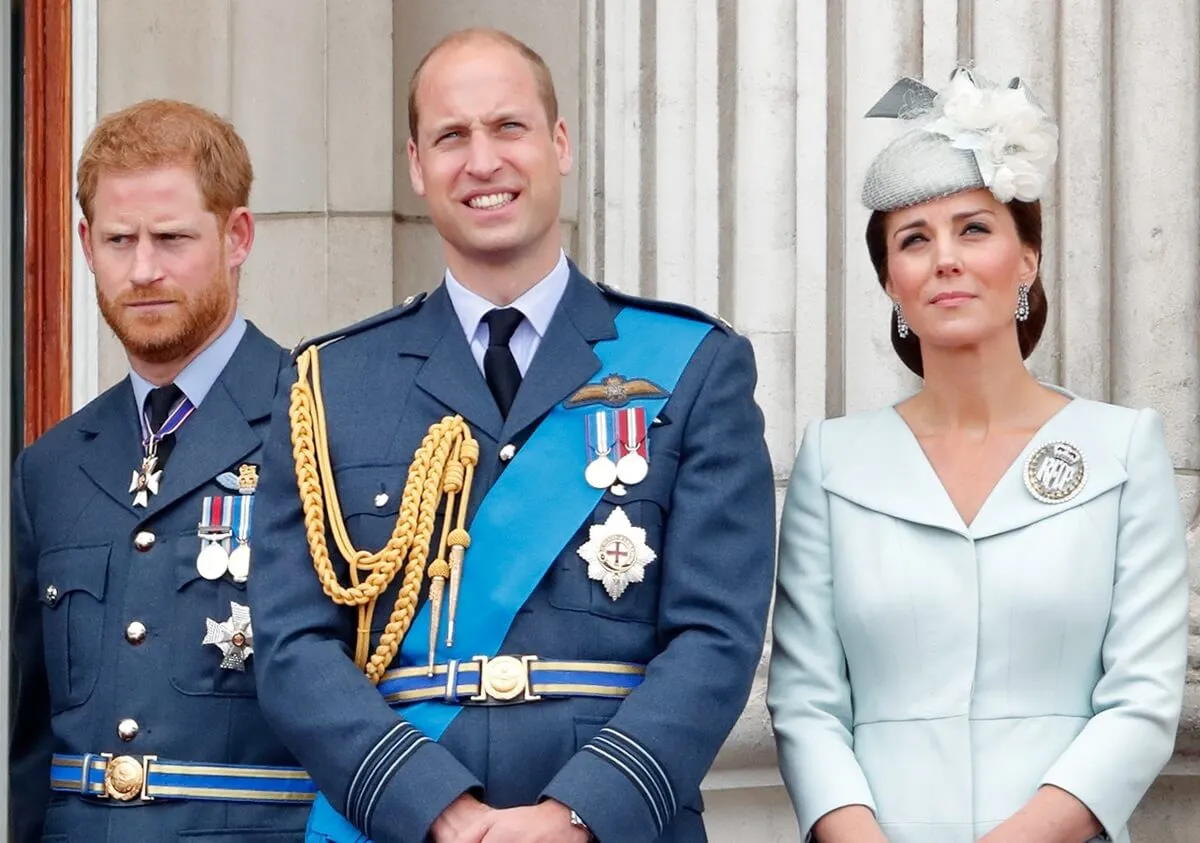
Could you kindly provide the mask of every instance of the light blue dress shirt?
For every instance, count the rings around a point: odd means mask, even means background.
[[[195,407],[199,407],[221,373],[232,357],[245,333],[247,324],[243,315],[239,311],[226,330],[188,364],[175,378],[174,382]],[[145,398],[155,386],[131,369],[130,378],[139,411],[145,406]],[[145,417],[139,412],[144,435]]]
[[[515,331],[508,345],[523,377],[547,329],[553,315],[566,289],[570,274],[566,256],[560,251],[559,260],[549,274],[513,302],[510,306],[521,311],[525,318]],[[490,334],[487,324],[482,321],[485,314],[498,306],[463,286],[447,268],[445,276],[445,284],[455,312],[458,317],[477,364],[482,372],[484,354],[488,346]]]

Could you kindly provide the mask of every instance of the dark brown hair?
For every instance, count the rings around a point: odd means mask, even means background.
[[[435,54],[448,47],[465,45],[477,41],[489,42],[512,48],[529,63],[537,85],[538,95],[542,102],[547,117],[548,125],[552,130],[559,116],[558,103],[551,73],[542,56],[522,41],[503,31],[485,28],[470,28],[454,32],[439,41],[420,61],[410,79],[408,91],[408,118],[411,139],[416,143],[419,123],[419,106],[417,94],[421,75],[426,65]]]
[[[1048,307],[1041,276],[1042,243],[1042,211],[1040,201],[1028,202],[1013,200],[1006,205],[1014,221],[1019,238],[1023,244],[1035,250],[1038,257],[1038,271],[1029,293],[1030,312],[1028,319],[1016,323],[1020,350],[1023,359],[1027,359],[1039,342],[1046,323]],[[866,231],[867,247],[880,284],[886,290],[887,276],[887,261],[886,212],[872,212]],[[918,376],[923,377],[923,367],[919,338],[912,332],[904,339],[899,334],[894,308],[891,317],[891,339],[893,347],[904,364]]]

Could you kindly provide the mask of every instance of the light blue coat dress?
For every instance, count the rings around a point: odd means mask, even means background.
[[[873,809],[890,843],[966,843],[976,840],[1017,811],[1045,783],[1071,792],[1094,813],[1113,842],[1127,843],[1130,815],[1172,753],[1184,688],[1187,612],[1186,546],[1173,473],[1159,415],[1076,398],[1043,426],[999,482],[969,527],[963,522],[907,425],[892,408],[811,424],[803,439],[784,506],[768,702],[772,713],[784,778],[806,839],[818,818],[840,807],[859,803]],[[1077,495],[1065,503],[1042,503],[1026,488],[1025,460],[1043,445],[1057,440],[1074,444],[1086,459],[1086,480]]]

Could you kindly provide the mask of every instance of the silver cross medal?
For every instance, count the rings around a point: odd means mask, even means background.
[[[249,607],[231,601],[231,618],[220,623],[206,617],[207,632],[202,642],[203,645],[214,645],[221,650],[223,657],[220,668],[245,671],[246,660],[253,654],[253,634]]]
[[[140,470],[134,470],[129,492],[134,493],[133,506],[147,507],[150,495],[158,494],[162,470],[155,470],[157,459],[156,453],[152,451],[143,458]]]

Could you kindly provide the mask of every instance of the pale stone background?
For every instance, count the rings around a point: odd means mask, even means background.
[[[862,172],[895,127],[860,117],[902,72],[944,79],[959,58],[999,77],[1022,75],[1061,122],[1063,154],[1048,204],[1045,270],[1053,317],[1033,364],[1038,374],[1089,397],[1160,409],[1165,415],[1185,513],[1195,532],[1200,470],[1197,322],[1200,270],[1200,4],[1191,0],[743,0],[100,0],[97,76],[101,114],[153,94],[191,99],[232,118],[249,144],[258,174],[253,199],[260,232],[242,287],[246,314],[285,344],[370,314],[438,281],[442,264],[436,236],[410,188],[404,161],[407,78],[420,55],[443,33],[465,25],[502,25],[543,53],[555,75],[578,161],[560,215],[568,248],[586,270],[618,286],[719,311],[754,341],[760,366],[760,397],[781,493],[803,425],[810,419],[880,405],[914,388],[887,342],[887,302],[879,291],[861,238],[867,216],[857,199]],[[797,833],[774,763],[760,685],[709,781],[708,818],[715,843],[795,840]],[[1138,814],[1133,828],[1138,843],[1200,842],[1200,700],[1192,684],[1177,756]],[[119,347],[104,328],[99,343],[101,387],[124,375]],[[1189,679],[1200,679],[1197,646]]]

